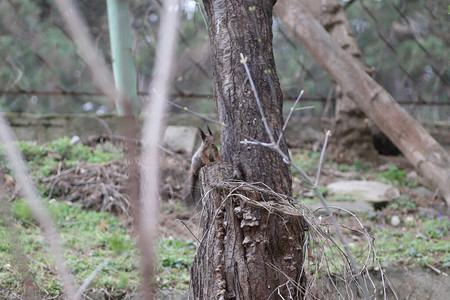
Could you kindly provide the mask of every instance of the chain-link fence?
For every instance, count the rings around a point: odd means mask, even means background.
[[[450,120],[450,74],[448,66],[450,32],[448,8],[446,1],[404,0],[340,1],[344,7],[355,37],[363,51],[366,64],[375,69],[374,78],[391,93],[394,98],[418,118],[428,120]],[[83,62],[69,37],[65,26],[50,0],[5,0],[0,3],[0,26],[1,30],[0,47],[0,110],[8,112],[50,113],[106,113],[114,111],[114,105],[95,88],[87,65]],[[208,35],[203,7],[197,1],[183,0],[181,6],[183,12],[179,32],[179,41],[177,61],[170,101],[174,103],[201,113],[211,112],[215,109]],[[286,101],[293,100],[301,89],[305,90],[304,102],[317,108],[299,112],[299,114],[332,115],[336,86],[326,72],[285,28],[279,19],[274,18],[274,50],[278,73]],[[135,0],[130,2],[133,34],[133,55],[137,72],[137,82],[139,94],[144,96],[151,77],[159,22],[160,1]],[[77,2],[89,25],[90,32],[95,39],[98,51],[111,63],[106,2],[82,0]],[[186,112],[174,106],[173,112]]]

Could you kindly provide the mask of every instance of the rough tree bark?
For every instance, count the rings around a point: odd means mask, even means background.
[[[276,73],[272,47],[272,12],[273,0],[255,1],[238,0],[226,1],[203,0],[209,20],[208,25],[213,61],[212,65],[217,99],[218,111],[220,122],[225,124],[221,131],[222,158],[232,164],[237,178],[250,182],[262,181],[277,191],[286,194],[291,194],[291,180],[289,168],[279,155],[274,154],[272,150],[258,146],[249,146],[239,143],[247,139],[256,140],[262,142],[270,142],[261,120],[261,116],[258,110],[253,93],[243,66],[240,62],[240,53],[248,57],[248,63],[269,124],[277,140],[282,126],[282,94]],[[258,3],[255,11],[249,11],[250,6]],[[287,148],[284,140],[281,146],[286,154]],[[273,176],[273,170],[278,170],[279,176]]]
[[[279,0],[275,8],[276,12],[287,26],[308,49],[315,58],[327,71],[342,89],[342,92],[352,99],[391,140],[402,152],[421,174],[436,187],[440,189],[448,204],[450,204],[450,156],[429,134],[421,125],[417,122],[394,100],[390,94],[368,75],[365,69],[359,64],[355,63],[354,59],[333,41],[330,36],[308,10],[301,1]]]
[[[193,299],[281,299],[280,295],[287,299],[301,299],[306,279],[302,270],[304,258],[303,246],[304,242],[304,231],[307,229],[300,212],[286,203],[286,198],[275,193],[258,190],[241,182],[223,183],[233,175],[232,169],[229,163],[211,164],[201,170],[200,177],[206,192],[203,201],[202,227],[204,234],[196,254],[191,271],[191,295]]]
[[[287,299],[301,299],[300,287],[303,281],[302,271],[304,232],[303,218],[298,215],[280,213],[280,208],[290,211],[287,196],[291,195],[291,180],[289,167],[275,151],[258,145],[242,144],[245,139],[263,142],[271,142],[264,126],[250,84],[240,57],[241,53],[248,58],[248,64],[260,98],[267,121],[275,139],[279,136],[283,124],[282,109],[282,95],[275,69],[272,47],[272,20],[273,0],[248,1],[244,0],[204,0],[207,16],[213,62],[213,70],[219,118],[224,125],[221,130],[221,157],[224,163],[207,166],[200,172],[206,197],[203,201],[202,227],[204,232],[191,272],[191,296],[195,299],[279,299],[280,295]],[[220,184],[228,178],[270,188],[273,192],[254,191],[250,186],[236,189]],[[287,154],[287,147],[284,138],[280,144],[283,151]],[[264,208],[257,203],[264,203]]]
[[[336,117],[334,123],[333,133],[331,137],[329,151],[335,160],[343,162],[353,162],[357,159],[368,160],[374,160],[379,156],[374,146],[372,135],[368,120],[363,111],[349,98],[347,94],[342,92],[342,88],[338,85],[337,90]],[[343,9],[338,0],[304,0],[304,4],[330,35],[335,42],[347,53],[351,55],[354,59],[356,64],[360,64],[361,68],[365,68],[369,73],[372,70],[367,69],[363,59],[362,53],[353,34],[350,26]]]

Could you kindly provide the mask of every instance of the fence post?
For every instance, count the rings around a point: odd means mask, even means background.
[[[132,57],[132,47],[131,28],[129,6],[129,0],[107,0],[107,7],[112,59],[113,70],[115,83],[117,89],[127,100],[133,113],[137,113],[139,109],[139,104],[136,89],[136,73]],[[116,108],[119,115],[127,114],[127,109],[118,103],[116,103]]]

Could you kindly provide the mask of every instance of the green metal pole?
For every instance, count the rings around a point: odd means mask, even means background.
[[[115,83],[116,87],[120,94],[126,98],[134,114],[138,112],[139,108],[139,104],[137,96],[136,85],[136,73],[132,57],[132,47],[131,28],[129,6],[129,0],[107,0],[107,8],[111,47],[113,71]],[[127,109],[118,102],[116,104],[117,112],[120,116],[126,114]]]

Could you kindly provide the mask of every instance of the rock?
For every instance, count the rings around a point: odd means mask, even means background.
[[[81,140],[79,136],[76,135],[72,137],[70,141],[70,145],[73,145],[79,142],[81,141],[79,140]]]
[[[434,192],[431,191],[426,188],[421,186],[421,187],[414,188],[412,191],[413,194],[417,196],[423,196],[427,198],[432,198],[434,196]]]
[[[415,221],[414,217],[410,216],[407,216],[405,219],[405,223],[410,224],[410,225],[414,223]]]
[[[302,193],[303,197],[309,198],[313,198],[317,195],[312,191],[307,191]]]
[[[399,192],[396,188],[391,185],[379,182],[373,181],[362,181],[355,180],[351,181],[340,181],[329,184],[327,188],[329,195],[338,195],[350,197],[358,201],[368,202],[374,205],[377,205],[377,203],[386,203],[392,201],[392,199],[399,196]]]
[[[407,173],[406,177],[414,180],[418,179],[418,175],[416,171],[412,171],[408,173]]]
[[[391,222],[390,220],[391,225],[396,227],[400,225],[400,221],[401,222],[399,217],[395,215],[391,217]]]
[[[197,128],[188,126],[168,126],[165,131],[164,138],[164,145],[170,150],[175,152],[192,153],[194,152],[195,142],[198,135],[198,131]]]
[[[373,206],[368,203],[359,201],[356,202],[352,201],[333,201],[328,203],[332,212],[339,215],[348,215],[348,213],[342,210],[337,209],[331,207],[336,207],[344,209],[349,211],[355,214],[363,214],[373,210]],[[318,212],[325,215],[327,214],[321,203],[315,203],[307,206],[313,211],[319,208]]]

